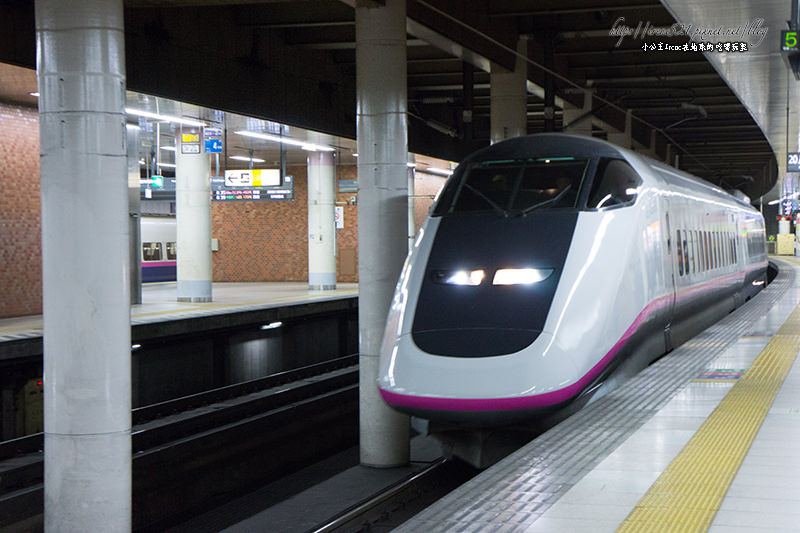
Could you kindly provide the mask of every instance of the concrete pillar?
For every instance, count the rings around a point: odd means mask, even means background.
[[[359,273],[360,393],[360,461],[366,466],[387,467],[407,464],[409,460],[409,418],[392,410],[380,399],[376,383],[379,356],[386,319],[395,287],[407,252],[407,152],[406,9],[405,0],[386,0],[385,5],[358,0],[356,8],[357,123],[358,175],[359,188],[358,209]]]
[[[630,110],[626,113],[625,130],[620,132],[619,131],[609,132],[607,136],[607,140],[624,148],[630,149],[633,147],[633,143],[631,134],[632,114]]]
[[[407,216],[408,238],[408,252],[411,253],[416,235],[415,210],[415,167],[409,165],[408,172],[408,212]],[[413,159],[412,155],[409,159]]]
[[[45,531],[131,531],[131,362],[127,160],[125,116],[125,56],[122,0],[37,0],[35,4],[40,124],[44,341],[45,483]]]
[[[313,290],[336,290],[336,282],[335,189],[335,165],[333,152],[321,152],[309,152],[307,160],[308,200],[308,252],[309,288]]]
[[[513,72],[493,63],[491,67],[490,82],[490,139],[492,144],[507,139],[527,135],[527,69],[525,61],[519,55],[516,59],[515,68]],[[527,53],[527,39],[520,39],[518,46],[518,53],[524,57]]]
[[[131,124],[127,124],[127,149],[129,224],[130,244],[129,250],[130,262],[130,295],[131,304],[142,304],[141,243],[141,230],[140,226],[141,212],[140,172],[139,159],[139,126]]]
[[[195,128],[182,126],[176,149],[176,213],[177,235],[177,300],[184,302],[212,302],[211,206],[210,191],[210,159],[197,141],[199,153],[191,153],[195,150],[187,145],[194,145],[195,135],[199,135],[198,140],[204,135]]]
[[[555,68],[555,49],[554,45],[555,37],[555,29],[551,26],[547,26],[544,31],[543,54],[544,65],[547,70],[544,71],[544,109],[543,107],[544,129],[545,132],[556,132],[555,119],[555,78],[552,73]]]
[[[673,144],[669,143],[666,146],[666,151],[665,160],[666,164],[671,165],[672,165],[674,161],[675,151],[675,147]]]
[[[565,101],[563,111],[563,116],[562,120],[564,132],[574,134],[591,136],[592,128],[592,109],[593,91],[587,88],[584,92],[584,101],[582,107],[577,107],[572,105]]]

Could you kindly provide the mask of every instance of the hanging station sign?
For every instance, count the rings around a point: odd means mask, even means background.
[[[248,169],[246,170],[226,170],[224,176],[211,177],[212,200],[217,201],[290,201],[294,199],[293,188],[293,176],[288,175],[281,181],[280,176],[280,169]]]

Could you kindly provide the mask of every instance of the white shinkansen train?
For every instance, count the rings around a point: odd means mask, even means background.
[[[715,186],[649,158],[597,139],[559,134],[541,134],[508,140],[479,151],[463,161],[445,186],[424,225],[404,266],[391,306],[382,347],[378,384],[383,399],[396,410],[434,421],[477,428],[511,424],[585,402],[621,363],[636,362],[639,368],[705,329],[762,289],[768,272],[763,217],[748,204]]]

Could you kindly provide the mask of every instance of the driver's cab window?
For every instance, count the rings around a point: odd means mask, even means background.
[[[601,162],[590,193],[587,208],[592,209],[597,209],[631,205],[635,202],[638,192],[638,188],[642,182],[641,178],[627,162],[617,159],[606,159]]]

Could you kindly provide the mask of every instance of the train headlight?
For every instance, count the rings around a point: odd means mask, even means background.
[[[545,280],[553,271],[553,269],[546,269],[524,268],[522,269],[500,269],[496,271],[493,280],[493,285],[518,285],[520,284],[527,285],[539,282]]]
[[[485,276],[485,272],[481,269],[475,270],[436,271],[433,272],[433,280],[439,283],[442,283],[454,285],[459,285],[476,286],[481,284]]]

